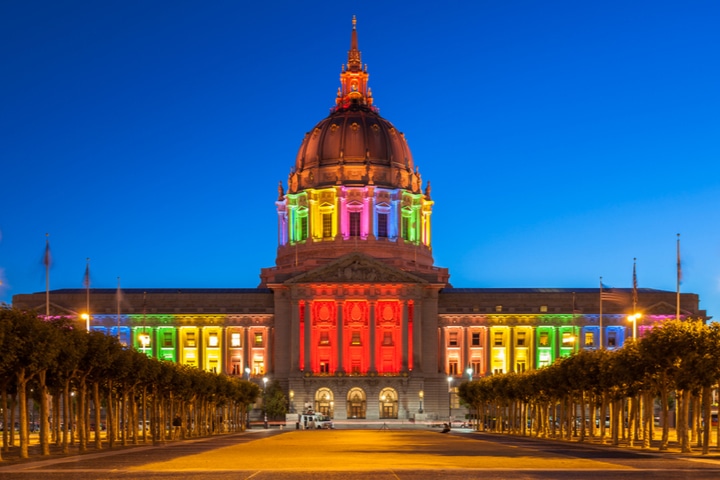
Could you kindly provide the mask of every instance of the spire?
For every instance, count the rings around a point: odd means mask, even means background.
[[[344,65],[340,76],[341,83],[341,87],[338,91],[336,102],[336,106],[333,111],[349,108],[352,104],[371,107],[373,102],[372,94],[367,85],[368,78],[367,67],[363,68],[361,60],[361,53],[358,46],[357,27],[357,20],[353,15],[350,48],[348,52],[348,58],[347,65]]]
[[[352,22],[351,42],[350,49],[348,52],[348,69],[352,71],[359,71],[361,68],[361,54],[358,48],[358,44],[357,31],[356,27],[357,21],[355,15],[353,15]]]

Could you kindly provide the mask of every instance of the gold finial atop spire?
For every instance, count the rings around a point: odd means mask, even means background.
[[[367,85],[369,75],[367,71],[367,65],[363,71],[363,65],[361,61],[361,53],[358,46],[357,23],[356,15],[353,15],[352,20],[351,42],[347,64],[342,66],[341,73],[341,87],[337,95],[335,110],[341,108],[346,108],[353,104],[372,106],[373,102],[371,93]]]
[[[353,14],[352,25],[351,40],[351,44],[350,49],[348,53],[348,69],[361,69],[361,59],[360,52],[358,46],[358,42],[356,26],[357,21],[355,16]]]

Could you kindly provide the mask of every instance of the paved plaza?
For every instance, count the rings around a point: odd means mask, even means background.
[[[0,477],[6,480],[40,478],[48,480],[137,478],[232,479],[386,479],[403,480],[437,478],[449,479],[476,478],[492,479],[517,478],[609,479],[644,478],[651,474],[654,478],[720,478],[720,455],[690,456],[615,448],[611,447],[456,431],[447,435],[434,430],[354,430],[284,431],[271,429],[171,443],[161,446],[138,446],[79,455],[39,458],[0,466]]]

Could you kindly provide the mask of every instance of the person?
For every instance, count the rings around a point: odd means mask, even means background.
[[[173,439],[176,439],[178,434],[181,430],[182,422],[180,415],[179,414],[174,416],[174,418],[172,422],[173,428],[173,436],[172,434]]]
[[[443,429],[441,433],[446,433],[450,432],[451,429],[448,423],[444,423],[443,425]]]

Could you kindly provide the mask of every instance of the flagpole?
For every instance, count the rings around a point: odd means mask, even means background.
[[[116,331],[118,341],[120,341],[120,325],[121,305],[120,296],[121,292],[120,283],[120,278],[118,275],[117,280],[117,315],[117,333]]]
[[[85,285],[86,289],[86,329],[89,333],[90,329],[90,287],[89,264],[90,260],[89,256],[86,260],[86,268],[84,280]]]
[[[676,320],[680,321],[680,294],[681,272],[681,268],[680,245],[680,235],[678,232],[677,237],[677,267],[676,290]]]
[[[632,294],[633,310],[633,315],[636,314],[638,299],[637,283],[636,266],[636,257],[633,260],[633,290]]]
[[[600,349],[604,349],[603,338],[603,299],[602,290],[603,292],[602,275],[600,278],[600,292],[599,315],[599,343]]]
[[[50,309],[49,294],[49,272],[51,260],[50,258],[49,233],[46,233],[46,247],[43,262],[45,266],[46,272],[46,318],[48,318]]]

